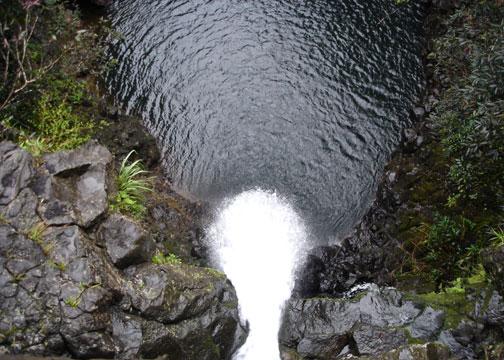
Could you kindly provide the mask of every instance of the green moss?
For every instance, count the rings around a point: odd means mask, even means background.
[[[409,329],[405,328],[402,328],[402,329],[406,335],[408,342],[409,345],[420,345],[425,344],[425,341],[421,339],[413,337],[410,332]]]
[[[234,301],[228,301],[223,303],[223,306],[229,309],[233,310],[238,308],[238,302]]]
[[[205,271],[210,275],[219,279],[225,279],[226,277],[225,273],[222,272],[213,268],[205,268]]]
[[[474,307],[474,303],[467,300],[464,293],[431,292],[429,293],[416,295],[408,294],[404,298],[430,306],[435,309],[445,311],[444,329],[456,328],[461,321],[467,317]]]

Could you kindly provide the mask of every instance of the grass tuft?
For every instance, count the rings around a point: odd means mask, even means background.
[[[179,257],[172,253],[168,255],[164,255],[162,252],[158,251],[152,258],[152,263],[156,265],[163,265],[168,264],[173,265],[177,265],[182,263],[182,261]]]
[[[117,211],[131,215],[136,218],[141,218],[145,215],[146,209],[144,204],[145,200],[145,194],[152,191],[152,178],[144,178],[143,176],[148,173],[142,166],[141,160],[129,161],[130,157],[136,151],[132,150],[122,161],[117,180],[118,192],[113,201],[111,208],[113,211]]]

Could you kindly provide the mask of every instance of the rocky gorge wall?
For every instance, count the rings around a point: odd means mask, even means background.
[[[177,262],[158,266],[151,261],[156,251],[166,252],[163,243],[155,241],[152,230],[176,228],[181,212],[159,199],[154,205],[158,212],[164,206],[170,216],[158,217],[157,229],[122,215],[109,213],[109,196],[114,186],[112,155],[104,146],[91,142],[75,150],[50,154],[37,159],[10,142],[0,142],[0,354],[66,355],[79,358],[153,358],[163,355],[170,359],[230,359],[232,353],[245,341],[247,330],[239,323],[237,295],[225,275],[215,270]]]

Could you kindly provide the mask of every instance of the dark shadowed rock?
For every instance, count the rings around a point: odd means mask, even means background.
[[[149,261],[153,253],[154,247],[152,242],[145,231],[135,222],[121,215],[116,214],[109,217],[101,226],[98,235],[101,242],[105,244],[107,252],[113,262],[117,267],[122,268],[132,265],[144,262]]]
[[[496,247],[490,247],[484,250],[483,251],[481,257],[485,270],[489,275],[493,283],[502,295],[504,295],[504,245]]]
[[[28,186],[34,174],[34,170],[32,164],[32,156],[11,142],[0,142],[0,206],[9,204],[18,194],[22,189]]]

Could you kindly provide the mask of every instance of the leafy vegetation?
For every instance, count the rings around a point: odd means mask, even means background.
[[[144,216],[146,209],[144,204],[145,200],[145,194],[152,191],[151,178],[142,177],[149,172],[145,171],[140,160],[136,160],[130,163],[129,159],[135,151],[131,151],[122,161],[117,180],[117,185],[118,191],[111,205],[112,210],[121,212],[134,216],[132,217],[140,218]]]
[[[8,132],[11,139],[16,141],[24,148],[37,156],[49,152],[74,148],[89,140],[101,124],[94,114],[87,108],[93,101],[85,81],[78,78],[78,74],[74,74],[67,68],[75,68],[73,56],[78,56],[80,49],[86,46],[77,33],[78,19],[61,5],[46,1],[43,6],[38,1],[20,4],[17,0],[4,0],[0,5],[0,39],[3,45],[0,49],[0,70],[3,76],[3,81],[0,85],[0,135],[5,136]]]
[[[487,1],[481,2],[463,1],[451,16],[443,17],[443,34],[437,36],[433,42],[432,51],[428,56],[433,79],[440,91],[429,118],[434,127],[427,160],[422,160],[421,175],[411,188],[409,209],[419,209],[400,214],[402,224],[398,226],[398,233],[404,240],[402,248],[406,258],[398,274],[415,274],[428,277],[439,289],[452,287],[453,280],[466,278],[480,267],[480,253],[483,248],[504,242],[502,230],[504,202],[504,24],[504,8],[500,1]]]
[[[170,264],[171,265],[177,265],[182,263],[181,259],[174,254],[173,253],[166,255],[162,254],[164,253],[158,251],[152,258],[152,263],[158,265]]]

